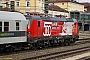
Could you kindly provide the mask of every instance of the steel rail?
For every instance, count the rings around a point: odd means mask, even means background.
[[[32,60],[36,59],[41,60],[47,60],[59,57],[68,55],[76,53],[80,53],[81,52],[90,50],[90,46],[86,46],[88,47],[84,47],[75,49],[64,51],[52,53],[39,56],[32,57],[24,59],[21,60]]]
[[[15,54],[28,52],[37,51],[40,49],[32,50],[33,49],[29,50],[31,49],[26,49],[24,50],[16,50],[13,52],[5,52],[4,54],[4,52],[0,54],[0,56],[7,55]],[[77,42],[71,45],[71,46],[83,44],[90,43],[90,41],[86,41],[83,39],[85,41],[81,42]],[[41,50],[47,49],[51,49],[53,47],[49,47],[48,48],[44,48]],[[57,48],[61,46],[57,46],[55,47],[53,48]]]

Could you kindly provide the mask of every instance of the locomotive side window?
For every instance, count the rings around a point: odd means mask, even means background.
[[[38,21],[38,27],[40,27],[40,21]]]
[[[2,22],[0,22],[0,32],[2,32]]]
[[[16,22],[16,30],[19,30],[19,22]]]
[[[9,31],[9,22],[4,22],[4,31]]]

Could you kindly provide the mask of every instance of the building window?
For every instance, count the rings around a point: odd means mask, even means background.
[[[42,10],[44,10],[44,3],[42,3]]]
[[[19,22],[16,22],[16,30],[19,30]]]
[[[9,3],[7,1],[6,3],[6,7],[9,7]]]
[[[64,5],[64,3],[61,4]]]
[[[19,2],[16,2],[16,7],[19,7]]]
[[[21,1],[19,0],[14,0],[17,1]]]
[[[0,32],[2,32],[2,22],[0,22]]]
[[[41,1],[44,2],[44,0]]]
[[[30,2],[28,0],[26,3],[27,5],[25,6],[30,7]]]
[[[6,0],[4,1],[8,1],[10,0]]]
[[[9,22],[4,22],[4,31],[9,31]]]

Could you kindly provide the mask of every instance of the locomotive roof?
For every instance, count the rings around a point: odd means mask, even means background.
[[[44,19],[49,20],[56,21],[60,21],[71,22],[77,22],[77,20],[73,18],[61,18],[55,17],[45,18],[45,17],[41,19],[46,20]]]
[[[61,18],[55,17],[52,17],[48,18],[42,18],[43,20],[48,19],[46,20],[58,21],[65,21],[74,22],[74,20],[70,18]]]
[[[4,11],[0,11],[0,19],[3,20],[26,20],[25,16],[23,14],[16,12],[10,12]]]
[[[39,16],[33,16],[31,17],[35,20],[41,20],[41,17]]]
[[[51,17],[50,20],[61,21],[67,21],[66,18],[63,18]]]
[[[26,15],[26,18],[32,18],[32,20],[48,20],[55,21],[59,21],[72,22],[77,22],[77,20],[76,19],[68,18],[64,18],[52,17],[47,17],[41,16],[43,17],[37,16],[30,16]]]

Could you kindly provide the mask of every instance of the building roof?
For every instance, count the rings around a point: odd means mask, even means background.
[[[71,2],[71,0],[49,0],[49,2]]]
[[[10,11],[10,8],[6,7],[1,9],[3,10],[1,11]]]
[[[83,4],[86,9],[89,5],[90,7],[90,3],[86,2],[83,2],[79,4]]]
[[[10,8],[7,7],[2,8],[2,11],[10,11]],[[16,10],[14,12],[19,12],[19,13],[22,13]],[[23,13],[22,14],[23,14]]]
[[[87,9],[88,10],[84,12],[90,12],[90,3],[88,2],[83,2],[79,4],[83,4],[85,6],[83,7]]]
[[[49,3],[55,3],[66,2],[70,2],[78,4],[80,4],[80,3],[75,0],[49,0]],[[81,4],[81,5],[82,5],[83,4]]]
[[[68,11],[56,5],[49,5],[49,10],[62,12],[67,12],[68,14]]]

